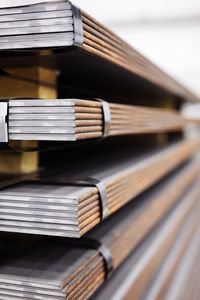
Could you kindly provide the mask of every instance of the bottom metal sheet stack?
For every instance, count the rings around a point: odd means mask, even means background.
[[[200,291],[199,279],[200,275],[200,230],[198,230],[184,255],[181,259],[178,265],[176,270],[171,269],[170,278],[168,272],[168,278],[168,289],[164,293],[164,300],[170,300],[181,299],[185,300],[189,299],[194,300],[199,299]],[[162,272],[164,273],[165,270],[161,269]],[[167,285],[165,281],[165,287]]]
[[[190,299],[194,300],[199,298],[199,281],[198,283],[200,266],[199,261],[200,239],[200,231],[198,226],[193,235],[191,231],[188,239],[186,239],[187,231],[182,232],[182,239],[177,240],[174,246],[169,253],[162,264],[157,271],[154,276],[150,281],[143,295],[142,299],[145,300],[160,300],[158,299],[169,300],[182,299],[186,300]],[[192,230],[192,220],[189,224]]]
[[[123,299],[130,300],[138,299],[147,300],[168,300],[183,299],[187,300],[192,299],[198,299],[198,297],[192,297],[193,292],[187,292],[187,297],[183,296],[191,283],[189,279],[193,272],[194,268],[193,264],[197,262],[197,256],[199,259],[200,241],[200,232],[198,225],[200,202],[198,201],[197,205],[193,209],[187,220],[181,229],[174,242],[174,244],[170,245],[171,240],[165,247],[166,241],[164,241],[166,237],[165,232],[169,230],[169,219],[165,221],[162,225],[151,233],[144,241],[126,260],[117,270],[111,278],[93,295],[92,300],[101,300],[105,299],[114,300],[119,300]],[[180,266],[174,279],[172,276],[176,269],[179,262]],[[199,278],[199,270],[192,278]],[[188,279],[188,285],[185,285],[184,279]],[[199,284],[193,284],[193,288],[199,286]],[[171,280],[171,285],[168,291],[167,289]],[[199,268],[200,264],[198,262],[196,270]],[[171,245],[171,249],[167,248]]]
[[[59,300],[64,299],[89,299],[105,280],[109,283],[106,273],[106,265],[100,250],[93,247],[91,241],[97,241],[107,249],[107,253],[111,254],[113,271],[120,266],[133,250],[134,260],[133,277],[131,281],[135,287],[131,299],[138,299],[150,279],[159,267],[161,261],[165,258],[175,242],[181,240],[182,249],[187,244],[197,228],[200,210],[199,196],[200,190],[200,178],[198,177],[195,181],[191,166],[192,162],[188,163],[125,206],[91,231],[85,235],[84,239],[77,240],[48,237],[43,237],[33,239],[22,248],[16,243],[16,239],[9,235],[3,237],[8,240],[0,246],[0,299],[8,300],[19,299]],[[101,293],[98,299],[112,299],[109,297],[102,298]]]

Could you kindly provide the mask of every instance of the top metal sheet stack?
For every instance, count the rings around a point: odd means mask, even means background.
[[[116,85],[116,78],[120,85],[126,87],[123,92],[129,93],[129,88],[136,89],[146,87],[148,91],[151,90],[153,84],[155,92],[160,89],[181,99],[196,101],[200,101],[197,97],[135,50],[117,36],[86,13],[65,0],[45,1],[38,2],[33,0],[26,2],[21,0],[9,2],[6,7],[6,4],[0,4],[0,50],[3,54],[12,52],[12,56],[20,52],[32,52],[43,51],[42,56],[39,60],[39,63],[48,63],[50,52],[44,50],[52,50],[54,53],[53,57],[59,70],[74,79],[67,82],[74,82],[77,76],[83,81],[83,87],[79,85],[79,88],[97,90],[97,87],[106,91],[109,83],[116,89],[116,95],[119,90]],[[12,67],[13,61],[3,59],[0,63],[0,68]],[[31,65],[34,60],[27,57],[23,61],[24,64],[27,60]],[[87,74],[80,74],[82,70],[87,70]],[[105,83],[105,87],[101,87],[102,83]],[[95,80],[95,86],[91,83]],[[18,51],[13,54],[13,50]],[[38,60],[37,56],[34,63]],[[102,72],[104,76],[103,81]]]
[[[20,49],[41,48],[63,46],[69,46],[73,44],[74,37],[73,20],[73,16],[71,4],[65,1],[56,1],[51,3],[39,3],[34,5],[20,6],[12,7],[0,9],[0,49]]]

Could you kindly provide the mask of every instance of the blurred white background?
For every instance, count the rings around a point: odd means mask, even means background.
[[[117,0],[71,0],[76,4],[97,19],[107,26],[141,52],[166,71],[200,96],[200,0],[125,0],[121,1]]]

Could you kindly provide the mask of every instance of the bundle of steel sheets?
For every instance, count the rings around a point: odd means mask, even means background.
[[[145,300],[174,299],[198,299],[199,284],[197,280],[198,276],[199,268],[199,262],[198,264],[199,256],[200,243],[199,234],[199,230],[198,227],[194,235],[190,235],[190,239],[186,243],[175,243],[172,249],[165,259],[163,260],[162,264],[153,277],[150,281],[141,298],[141,299]],[[192,222],[190,222],[190,227],[192,230]]]
[[[70,3],[66,1],[55,1],[53,2],[45,3],[45,2],[32,5],[17,6],[13,2],[13,7],[3,8],[0,9],[0,36],[1,38],[0,49],[39,48],[62,46],[70,46],[73,44],[74,36],[74,25],[72,7]]]
[[[154,292],[156,296],[159,295],[158,290],[162,295],[164,300],[168,300],[173,299],[171,300],[180,299],[186,300],[188,299],[195,300],[199,298],[199,290],[200,292],[199,283],[199,272],[200,268],[199,261],[199,255],[200,245],[199,230],[193,239],[193,241],[189,244],[186,252],[179,262],[178,266],[175,268],[168,268],[168,273],[163,267],[161,270],[161,274],[166,280],[162,282],[162,285],[158,283],[158,277],[155,278],[155,285],[157,282],[157,288],[156,293],[153,291],[150,292]]]
[[[95,229],[83,239],[79,240],[72,240],[49,238],[45,237],[25,249],[20,254],[20,248],[15,247],[15,251],[2,250],[0,255],[1,259],[0,268],[0,297],[6,300],[21,299],[53,299],[89,299],[98,287],[104,282],[105,278],[111,271],[116,269],[125,259],[139,244],[150,230],[150,228],[146,223],[146,217],[142,224],[136,225],[146,202],[151,203],[159,196],[164,196],[169,199],[172,195],[167,189],[168,184],[165,183],[165,193],[159,183],[158,186],[139,198],[125,207],[108,219]],[[144,264],[144,258],[140,250],[137,262],[140,265],[139,272],[135,270],[140,280],[142,279],[142,267],[151,269],[156,267],[169,250],[179,235],[181,229],[185,230],[186,238],[192,234],[192,229],[184,226],[189,217],[193,224],[192,228],[197,227],[199,210],[199,178],[194,183],[187,188],[187,193],[179,198],[178,204],[171,210],[162,223],[158,223],[157,230],[149,237],[147,248],[145,244],[146,259]],[[174,182],[174,177],[178,174],[170,176],[167,181]],[[12,241],[8,245],[12,250]],[[152,219],[152,215],[149,215],[149,219]],[[144,244],[142,244],[141,251]]]
[[[104,154],[98,156],[98,160],[92,161],[91,160],[79,161],[75,164],[67,164],[66,171],[63,171],[55,177],[49,176],[33,181],[28,180],[24,182],[8,186],[0,190],[0,231],[17,232],[72,237],[80,237],[99,223],[109,215],[113,213],[119,209],[132,199],[154,184],[166,175],[189,159],[199,148],[200,140],[196,138],[189,140],[184,140],[176,142],[156,150],[146,151],[142,153],[134,155],[132,148],[119,151],[105,157]],[[184,180],[180,182],[181,190],[184,189],[185,179],[189,181],[195,177],[199,170],[199,162],[195,160],[183,176]],[[188,178],[188,173],[192,176]]]
[[[111,278],[107,280],[93,296],[91,299],[100,300],[106,299],[113,300],[120,300],[124,299],[128,300],[143,299],[141,300],[184,299],[197,299],[199,298],[185,297],[175,297],[175,294],[165,298],[165,293],[170,280],[173,282],[176,291],[183,292],[185,284],[181,284],[177,281],[172,281],[172,277],[174,271],[175,272],[178,264],[183,257],[185,257],[191,247],[195,250],[194,244],[199,244],[199,230],[198,226],[199,210],[199,204],[198,202],[196,209],[194,209],[183,226],[175,241],[169,246],[172,248],[163,248],[163,239],[165,239],[161,228],[156,230],[144,240],[140,246],[134,251],[116,271]],[[187,263],[191,269],[192,265],[190,260],[194,260],[194,256],[188,257]]]
[[[52,141],[75,141],[79,140],[131,134],[142,134],[164,132],[178,131],[182,130],[189,124],[195,124],[197,120],[187,119],[175,110],[143,107],[128,105],[122,105],[105,102],[74,99],[44,100],[32,100],[10,100],[0,103],[1,111],[1,115],[5,111],[4,115],[5,125],[1,127],[5,132],[1,136],[1,142],[13,140],[29,140]]]
[[[0,63],[0,68],[14,68],[18,63],[21,67],[27,61],[32,64],[48,64],[49,56],[56,60],[56,64],[50,65],[57,68],[68,77],[67,83],[73,86],[78,78],[79,83],[75,89],[93,90],[108,90],[108,83],[111,88],[109,90],[117,94],[123,84],[125,88],[120,90],[128,93],[138,89],[148,93],[154,86],[154,92],[159,89],[179,97],[186,100],[199,101],[198,97],[181,85],[118,37],[112,32],[106,28],[87,14],[66,0],[62,0],[35,2],[34,0],[26,2],[22,1],[17,1],[0,4],[0,50],[2,55],[15,56],[24,50],[23,59],[13,60],[9,57],[8,59],[2,59]],[[43,51],[42,55],[37,55],[34,59],[26,51],[36,52]],[[119,84],[119,89],[116,83],[116,79]]]

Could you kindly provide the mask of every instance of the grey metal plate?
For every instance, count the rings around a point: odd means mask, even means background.
[[[70,10],[62,10],[60,11],[48,12],[25,13],[21,14],[1,15],[0,13],[0,22],[7,22],[18,21],[29,20],[46,19],[55,18],[68,17],[72,17],[72,11]]]
[[[0,22],[0,28],[2,29],[1,31],[3,32],[3,29],[18,28],[18,29],[22,28],[31,27],[37,27],[41,28],[43,26],[53,26],[64,25],[68,25],[73,24],[73,18],[67,17],[69,18],[59,18],[49,19],[33,20],[23,21],[17,22],[19,21],[5,22]]]
[[[48,1],[45,5],[44,0],[41,4],[37,4],[29,5],[27,0],[26,2],[28,4],[25,6],[9,8],[1,8],[1,4],[0,7],[0,15],[16,14],[33,13],[35,12],[50,11],[62,10],[71,9],[71,4],[64,0],[65,1],[58,1],[54,0],[55,4],[53,3],[52,2],[49,6]],[[13,1],[13,7],[17,1],[18,0],[14,0],[16,1]],[[10,0],[6,1],[9,2],[9,1]]]
[[[0,42],[4,42],[4,38],[1,37],[8,36],[6,37],[11,36],[13,37],[15,34],[19,36],[20,35],[25,36],[23,35],[27,35],[34,34],[33,39],[36,34],[56,33],[67,32],[73,32],[73,26],[72,24],[69,24],[65,25],[52,25],[35,27],[19,28],[12,28],[6,29],[8,28],[0,29]],[[26,38],[27,37],[24,37],[24,41]],[[1,22],[0,25],[1,27]],[[15,36],[14,39],[15,41]]]

